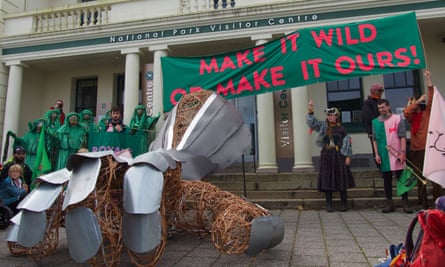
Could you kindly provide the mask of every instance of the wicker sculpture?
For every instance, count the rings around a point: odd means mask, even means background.
[[[221,253],[254,255],[281,242],[284,232],[283,223],[265,209],[229,192],[224,191],[209,183],[199,180],[212,171],[224,168],[240,156],[250,139],[250,132],[244,124],[240,115],[233,106],[212,92],[203,91],[184,96],[169,116],[157,139],[153,142],[149,152],[132,159],[124,159],[112,153],[82,153],[71,156],[66,166],[72,173],[62,204],[62,197],[46,212],[51,223],[41,242],[34,246],[25,248],[13,243],[7,243],[14,255],[28,255],[37,261],[50,254],[56,248],[62,210],[65,215],[65,226],[71,257],[78,262],[88,261],[91,266],[119,266],[121,253],[124,246],[134,266],[155,266],[163,255],[170,229],[211,236],[216,249]],[[144,186],[153,186],[154,192],[148,193],[140,189]],[[78,225],[85,223],[91,226],[78,230],[74,230]],[[146,230],[136,233],[130,226]],[[153,221],[160,224],[151,229]],[[157,240],[143,240],[148,236]]]
[[[37,263],[38,263],[44,258],[52,254],[56,249],[58,245],[59,237],[59,229],[61,225],[62,219],[62,212],[61,208],[63,199],[62,193],[61,193],[54,204],[52,205],[50,209],[46,211],[47,220],[49,221],[45,234],[44,239],[34,246],[30,248],[20,245],[16,242],[11,241],[7,241],[8,248],[11,254],[15,256],[28,256]]]

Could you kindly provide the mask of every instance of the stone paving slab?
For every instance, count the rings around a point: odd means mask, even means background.
[[[225,266],[236,267],[284,266],[289,267],[305,266],[309,267],[320,266],[334,267],[339,266],[373,266],[379,263],[379,258],[385,257],[385,249],[391,244],[397,244],[404,241],[407,228],[411,220],[415,215],[398,212],[383,214],[378,210],[373,209],[363,210],[351,210],[347,212],[338,212],[328,213],[323,210],[272,210],[271,212],[281,217],[285,225],[285,236],[283,241],[275,247],[251,257],[244,254],[238,255],[223,255],[217,252],[214,248],[210,237],[202,238],[184,233],[176,234],[168,240],[166,250],[158,266],[197,267],[221,267]],[[77,263],[72,260],[69,254],[65,232],[61,227],[58,247],[54,254],[42,260],[40,266],[27,257],[15,257],[10,254],[5,239],[8,230],[0,231],[0,237],[3,241],[0,245],[0,266],[21,266],[25,267],[44,266],[68,267],[73,266],[88,266],[87,263]],[[119,266],[132,266],[130,260],[124,251]]]

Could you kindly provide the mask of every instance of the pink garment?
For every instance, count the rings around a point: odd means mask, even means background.
[[[397,157],[399,153],[400,153],[402,149],[400,140],[398,134],[398,128],[401,118],[401,116],[393,114],[391,117],[384,121],[384,125],[386,134],[386,141],[388,152],[390,166],[391,170],[403,170],[405,167],[405,163],[401,163]]]

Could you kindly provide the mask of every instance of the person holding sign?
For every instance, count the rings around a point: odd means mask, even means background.
[[[373,139],[373,144],[376,155],[376,161],[380,166],[382,177],[384,181],[384,189],[386,200],[386,206],[381,209],[382,213],[394,212],[392,196],[392,184],[393,174],[399,179],[405,167],[406,155],[406,130],[404,121],[400,115],[396,114],[392,114],[389,101],[385,99],[380,99],[377,104],[380,115],[372,121]],[[414,211],[409,207],[408,192],[402,193],[403,211],[406,213],[411,213]]]
[[[347,211],[347,189],[355,186],[354,179],[350,167],[352,152],[351,137],[347,134],[346,129],[340,122],[340,111],[335,107],[326,109],[325,113],[327,117],[325,121],[321,121],[316,118],[314,114],[312,101],[309,101],[308,112],[306,120],[308,127],[320,133],[315,143],[321,147],[320,160],[320,167],[318,177],[318,182],[317,189],[321,192],[325,192],[326,202],[326,209],[329,213],[333,211],[332,202],[332,193],[335,191],[340,191],[341,205],[340,211]]]
[[[404,110],[404,115],[406,119],[411,125],[411,136],[410,149],[408,157],[412,164],[416,173],[421,177],[424,163],[426,140],[434,92],[434,87],[431,78],[431,73],[429,70],[425,70],[424,75],[428,90],[428,95],[424,94],[416,100],[410,98],[410,102]],[[422,183],[418,183],[418,195],[419,205],[420,203],[425,210],[429,208],[426,186]],[[433,186],[432,195],[433,193],[433,201],[443,194],[441,186],[433,182],[431,182]]]

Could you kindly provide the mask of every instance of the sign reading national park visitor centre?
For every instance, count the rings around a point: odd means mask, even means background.
[[[162,57],[162,67],[164,98],[163,103],[165,111],[169,111],[182,96],[190,92],[206,89],[215,91],[224,97],[231,98],[259,94],[322,82],[346,79],[356,77],[425,68],[425,62],[423,46],[416,19],[415,12],[383,18],[352,23],[306,28],[298,30],[280,38],[261,45],[233,52],[217,55],[198,57]]]

